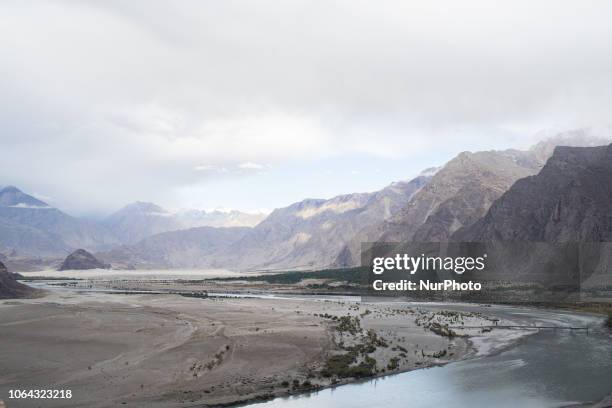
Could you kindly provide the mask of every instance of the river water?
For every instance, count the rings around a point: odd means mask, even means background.
[[[493,311],[518,318],[533,319],[538,325],[589,326],[589,332],[564,330],[542,330],[499,354],[390,376],[360,383],[346,385],[294,397],[280,398],[263,403],[251,404],[255,408],[304,408],[308,407],[327,408],[343,407],[360,408],[407,408],[449,407],[458,408],[520,408],[563,407],[588,402],[599,401],[612,392],[612,338],[607,330],[602,328],[603,319],[590,316],[497,306],[492,306]]]

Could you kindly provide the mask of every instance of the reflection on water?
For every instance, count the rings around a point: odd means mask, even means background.
[[[535,311],[530,314],[539,320],[566,325],[590,324],[589,334],[564,330],[544,330],[537,334],[526,338],[518,345],[502,353],[492,356],[450,364],[446,366],[414,371],[356,384],[352,384],[297,397],[281,398],[252,406],[259,408],[345,407],[358,408],[382,407],[387,408],[455,407],[459,408],[492,407],[510,408],[523,407],[561,407],[583,402],[600,400],[612,391],[612,337],[601,328],[601,319],[557,313]],[[510,308],[500,308],[496,311],[509,314],[518,313]]]

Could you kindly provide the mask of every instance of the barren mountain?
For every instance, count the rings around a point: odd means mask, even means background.
[[[134,244],[145,238],[160,233],[205,226],[220,227],[234,227],[253,226],[259,223],[266,216],[262,213],[250,214],[234,210],[228,211],[215,210],[211,211],[198,210],[194,209],[174,212],[169,211],[153,203],[141,202],[136,202],[126,206],[105,219],[103,223],[125,244]]]
[[[539,174],[518,181],[492,205],[486,216],[474,224],[455,233],[452,239],[468,241],[534,241],[557,242],[593,242],[612,241],[612,145],[596,147],[556,147],[553,155]]]
[[[377,192],[342,195],[328,200],[318,199],[305,200],[285,208],[277,209],[241,239],[230,246],[221,256],[229,265],[236,265],[240,269],[306,269],[327,267],[334,264],[339,254],[350,240],[366,227],[378,224],[393,216],[428,180],[428,176],[420,176],[410,181],[394,183]]]
[[[98,253],[97,257],[111,264],[115,267],[132,268],[189,268],[206,267],[231,268],[231,265],[219,264],[214,254],[224,249],[244,236],[251,229],[244,227],[223,228],[205,227],[198,227],[185,230],[171,231],[157,234],[146,238],[135,244],[121,246],[110,251]]]
[[[178,212],[176,216],[183,228],[190,228],[206,226],[215,227],[254,227],[266,218],[266,214],[262,212],[250,213],[234,210],[202,210],[192,209]]]
[[[76,248],[82,247],[91,250],[101,250],[109,248],[120,243],[112,233],[105,228],[93,222],[72,217],[53,207],[12,187],[6,187],[0,191],[0,250],[6,253],[15,252],[20,255],[43,256],[64,256]]]
[[[568,146],[595,145],[608,144],[609,140],[591,136],[587,131],[575,131],[561,134],[555,137],[539,143],[527,151],[514,150],[462,153],[445,165],[422,190],[418,192],[402,210],[390,221],[379,227],[380,239],[386,241],[446,241],[456,231],[464,226],[470,225],[485,215],[491,204],[513,185],[519,179],[538,173],[556,146],[563,145]]]
[[[124,207],[105,219],[103,223],[124,243],[129,244],[135,243],[149,236],[159,233],[181,229],[181,225],[175,218],[173,214],[153,203],[141,202],[135,202]]]
[[[493,204],[485,216],[472,225],[461,229],[452,236],[452,240],[482,242],[496,247],[502,254],[499,262],[505,266],[499,279],[507,279],[545,282],[548,286],[569,285],[583,299],[600,299],[611,295],[608,289],[612,286],[612,179],[612,145],[596,147],[558,147],[539,174],[519,180]],[[559,248],[565,248],[560,254]]]

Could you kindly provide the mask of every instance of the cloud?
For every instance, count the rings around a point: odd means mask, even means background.
[[[106,210],[134,199],[172,201],[179,190],[241,175],[233,170],[265,170],[239,167],[240,163],[271,164],[275,170],[288,163],[304,163],[347,157],[373,157],[413,161],[427,155],[447,155],[455,151],[526,145],[531,134],[543,128],[608,124],[612,101],[612,27],[609,23],[612,3],[603,0],[581,4],[569,1],[515,1],[502,4],[485,1],[410,2],[385,0],[375,3],[357,0],[331,1],[181,1],[8,1],[0,3],[0,89],[0,147],[3,153],[0,170],[5,182],[55,197],[60,206]]]
[[[193,168],[197,171],[212,172],[219,173],[224,174],[222,173],[227,173],[230,171],[225,167],[220,167],[212,165],[199,165]]]
[[[250,162],[243,162],[245,163],[240,163],[238,166],[238,168],[243,169],[256,170],[260,170],[266,168],[266,166],[258,163]]]

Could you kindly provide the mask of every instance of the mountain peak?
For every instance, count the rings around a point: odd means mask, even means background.
[[[563,132],[545,138],[530,148],[530,149],[540,160],[544,161],[553,155],[553,153],[558,146],[581,147],[591,147],[607,145],[612,143],[612,138],[602,136],[589,129],[577,129]]]
[[[137,201],[132,203],[125,206],[121,211],[134,211],[154,213],[168,213],[168,211],[156,204],[151,202]]]
[[[16,187],[12,186],[8,186],[0,189],[0,206],[8,207],[31,208],[51,208],[48,204],[29,195],[24,193]]]

